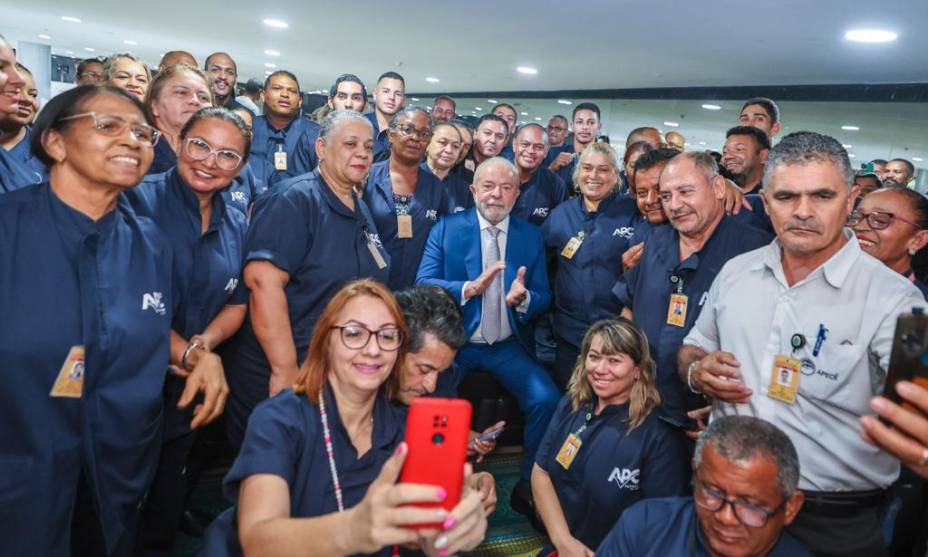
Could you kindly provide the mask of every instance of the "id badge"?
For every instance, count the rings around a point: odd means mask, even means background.
[[[397,215],[398,238],[403,239],[408,239],[413,237],[413,228],[411,215],[406,214],[404,215]]]
[[[73,346],[69,351],[50,393],[51,397],[81,398],[85,371],[85,351],[83,346]]]
[[[769,397],[789,404],[795,403],[798,386],[799,377],[801,373],[801,364],[800,360],[781,355],[776,355],[771,373],[770,385],[767,393]]]
[[[581,439],[572,432],[567,438],[560,449],[556,457],[556,461],[566,470],[568,470],[574,460],[582,445]]]
[[[575,254],[582,244],[583,242],[583,238],[579,236],[574,236],[567,242],[560,255],[569,260],[572,259]]]
[[[367,243],[368,248],[379,269],[384,269],[387,265],[386,261],[381,254],[377,246],[374,242],[369,240]]]
[[[667,324],[679,327],[684,327],[685,325],[688,301],[688,296],[681,294],[671,294],[667,316]]]
[[[277,171],[287,171],[287,153],[284,151],[276,151],[274,154],[274,166]]]

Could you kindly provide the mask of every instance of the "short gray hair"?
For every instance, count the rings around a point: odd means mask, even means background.
[[[147,65],[140,58],[133,54],[128,52],[122,52],[113,54],[107,57],[103,63],[103,78],[106,82],[110,80],[115,69],[115,65],[122,59],[128,59],[143,66],[144,69],[149,81],[151,81],[151,72]]]
[[[669,160],[668,166],[675,164],[682,160],[690,160],[696,168],[703,172],[707,182],[711,186],[712,181],[719,175],[719,166],[716,160],[708,152],[702,151],[686,151]]]
[[[786,135],[769,152],[764,169],[763,180],[765,187],[769,186],[773,172],[779,167],[785,165],[803,165],[813,162],[827,162],[833,164],[839,172],[849,189],[853,186],[855,174],[850,162],[847,152],[840,142],[832,137],[814,132],[806,131],[800,131]]]
[[[320,127],[319,137],[327,141],[335,130],[346,122],[364,122],[371,130],[373,135],[373,127],[369,119],[363,115],[353,110],[336,110],[330,112],[324,119]]]
[[[790,497],[798,487],[800,468],[797,452],[793,444],[786,434],[774,425],[764,420],[749,416],[725,416],[713,420],[697,442],[693,459],[694,469],[698,469],[702,462],[702,456],[705,446],[710,444],[724,458],[734,461],[746,461],[758,458],[768,458],[777,466],[777,479],[778,487],[783,497]]]
[[[473,183],[478,184],[480,177],[485,169],[495,166],[500,165],[504,166],[515,179],[518,184],[519,178],[519,173],[514,164],[506,158],[500,156],[496,156],[484,161],[476,168],[473,179]]]

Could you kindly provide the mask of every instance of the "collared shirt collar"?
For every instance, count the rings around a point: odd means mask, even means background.
[[[475,209],[479,225],[479,229],[482,231],[489,228],[493,225],[482,216],[479,211]],[[510,216],[508,214],[503,220],[495,225],[503,234],[508,234],[508,229],[510,220]]]
[[[848,228],[844,227],[843,232],[847,241],[841,249],[833,255],[820,267],[823,271],[825,279],[835,288],[840,288],[849,274],[862,251],[855,234]],[[778,237],[767,248],[763,258],[755,263],[752,269],[756,270],[765,267],[769,268],[775,275],[782,274],[781,245]],[[819,272],[817,268],[810,275]]]

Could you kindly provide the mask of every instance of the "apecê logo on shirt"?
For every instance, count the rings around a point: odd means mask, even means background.
[[[614,482],[622,489],[633,491],[639,490],[640,469],[627,469],[616,467],[608,477],[608,482]]]
[[[166,315],[166,307],[162,299],[163,296],[161,292],[154,291],[156,292],[144,293],[142,297],[142,306],[141,308],[143,311],[151,309],[158,315]]]
[[[634,227],[620,227],[615,229],[612,235],[621,237],[626,239],[630,239],[634,236],[635,229]]]

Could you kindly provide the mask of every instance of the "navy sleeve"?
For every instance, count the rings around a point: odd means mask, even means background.
[[[416,277],[416,284],[426,284],[438,286],[448,291],[456,300],[460,299],[463,286],[465,281],[453,281],[445,280],[443,244],[445,231],[447,223],[447,218],[441,218],[432,228],[427,239]]]
[[[540,229],[530,224],[534,228],[536,244],[535,259],[528,268],[526,274],[526,287],[531,293],[531,298],[528,310],[524,313],[516,312],[519,319],[523,321],[529,321],[549,308],[551,300],[551,292],[548,281],[545,244]]]
[[[243,279],[240,279],[237,284],[234,291],[227,302],[227,305],[244,305],[248,303],[250,293]]]
[[[295,176],[310,172],[315,169],[318,163],[315,150],[315,141],[317,134],[313,132],[313,128],[309,128],[302,133],[294,150],[293,163],[289,176]]]
[[[638,276],[641,268],[644,261],[645,253],[642,253],[642,256],[637,265],[628,271],[622,274],[614,286],[612,292],[619,300],[623,306],[630,309],[633,307],[634,295],[638,282]]]
[[[292,276],[312,246],[311,223],[306,221],[313,218],[315,212],[312,207],[307,207],[306,193],[295,188],[289,188],[269,196],[259,211],[254,211],[245,242],[245,264],[254,261],[268,261]]]
[[[644,472],[640,488],[643,499],[685,495],[689,484],[690,474],[689,456],[682,433],[667,426],[655,418],[654,423],[655,430],[649,441],[645,456],[646,462],[640,467]]]
[[[224,480],[224,494],[232,501],[236,501],[241,482],[250,476],[257,474],[271,474],[283,478],[290,486],[295,477],[304,436],[310,436],[311,432],[303,431],[304,422],[300,405],[304,404],[299,397],[289,390],[259,404],[250,418],[240,452]]]
[[[645,554],[644,548],[638,548],[636,541],[642,538],[638,527],[642,521],[640,517],[642,508],[639,502],[623,512],[619,521],[611,530],[595,550],[596,557],[635,557]]]
[[[559,438],[558,433],[563,423],[571,414],[571,396],[568,392],[561,399],[553,415],[548,424],[547,430],[536,452],[535,459],[535,463],[542,469],[548,471],[548,464],[560,449],[559,443],[564,440]]]

